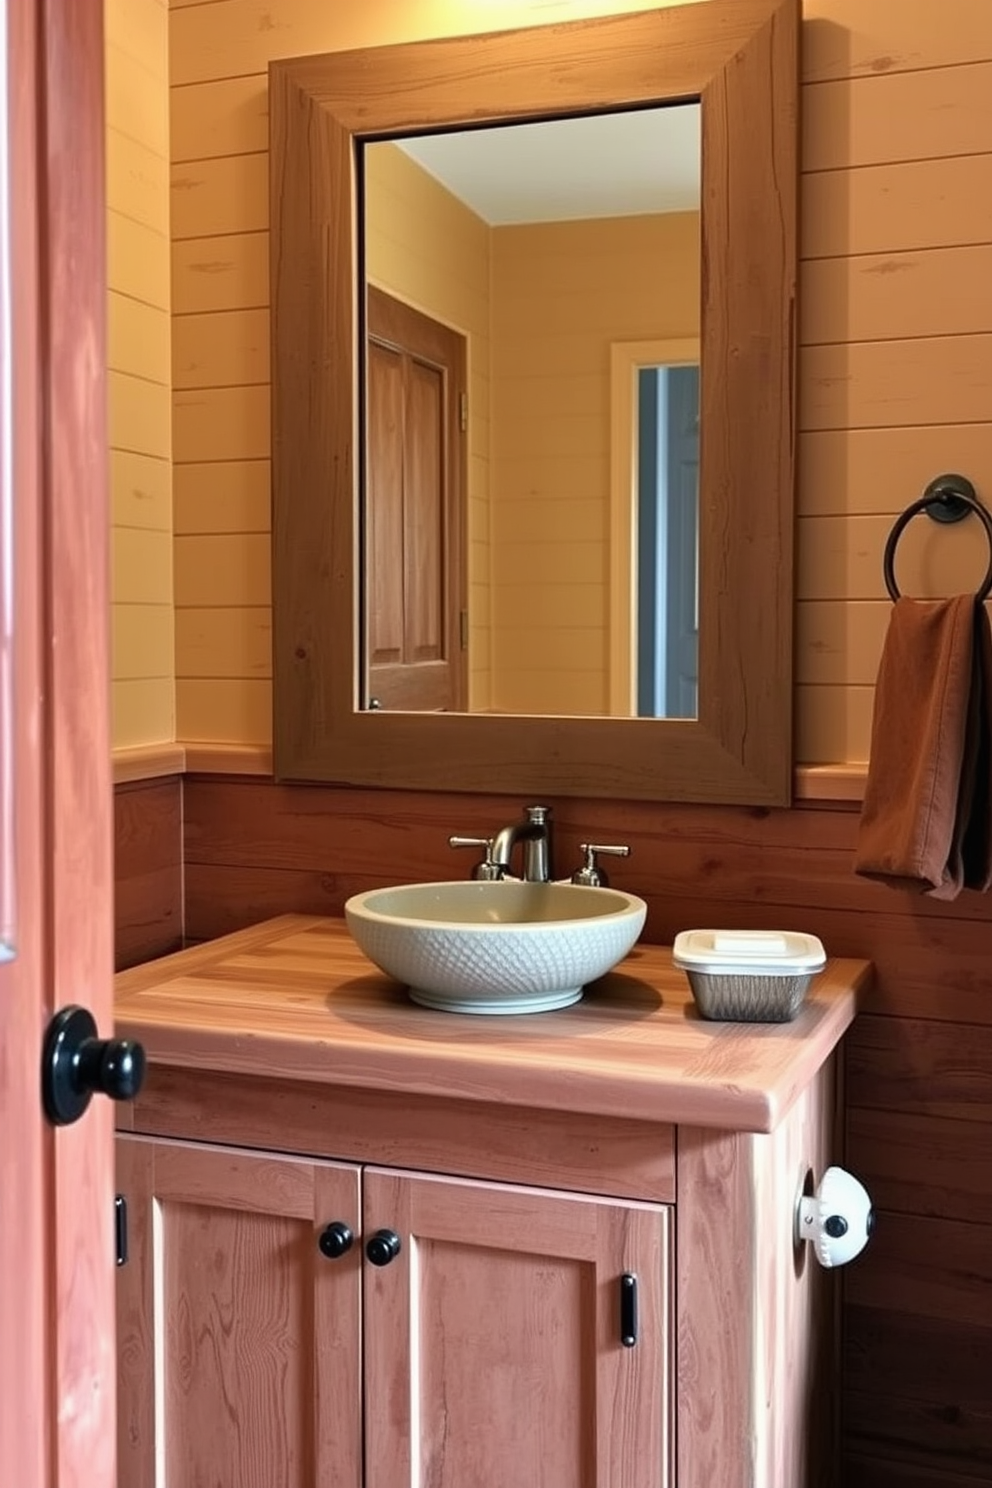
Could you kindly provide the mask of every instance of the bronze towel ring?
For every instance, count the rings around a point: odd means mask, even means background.
[[[924,511],[935,520],[946,523],[959,521],[972,510],[978,515],[984,527],[990,550],[989,568],[975,599],[983,603],[992,590],[992,516],[978,498],[973,485],[966,477],[952,474],[937,477],[927,486],[923,496],[906,508],[895,523],[887,539],[883,560],[883,573],[888,594],[894,602],[901,597],[894,575],[894,556],[899,537],[908,523],[917,513]]]

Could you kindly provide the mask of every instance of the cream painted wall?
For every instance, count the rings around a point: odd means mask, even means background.
[[[175,732],[171,445],[168,85],[167,62],[168,10],[166,0],[107,0],[105,15],[106,112],[107,120],[109,422],[113,573],[112,652],[113,743],[119,747],[174,739]]]
[[[494,235],[492,290],[492,556],[493,708],[498,712],[564,715],[610,713],[611,348],[615,343],[693,338],[699,336],[700,254],[698,212],[496,228]]]
[[[468,364],[468,517],[469,705],[472,710],[487,711],[491,705],[490,438],[491,233],[488,225],[396,146],[380,141],[366,153],[365,226],[366,270],[371,282],[466,337]]]
[[[888,612],[881,574],[881,552],[891,521],[935,473],[963,469],[992,502],[992,57],[992,7],[966,0],[805,0],[797,648],[797,755],[801,762],[861,760],[867,752],[872,686]],[[328,7],[319,0],[220,0],[196,5],[173,2],[169,15],[171,103],[176,654],[179,738],[264,743],[270,738],[268,472],[267,62],[273,57],[646,7],[632,4],[411,0],[401,10],[390,0]],[[907,593],[941,593],[975,585],[987,559],[972,525],[938,532],[921,518],[900,543],[900,580]],[[159,737],[150,711],[145,738]]]

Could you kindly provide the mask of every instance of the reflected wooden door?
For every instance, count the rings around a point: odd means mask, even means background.
[[[419,711],[462,711],[467,706],[465,628],[465,399],[466,351],[464,337],[371,286],[368,291],[367,383],[367,461],[365,517],[365,626],[369,705]]]
[[[77,1124],[54,1130],[43,1118],[40,1075],[43,1038],[51,1013],[70,1003],[86,1005],[105,1035],[112,1017],[112,815],[108,713],[108,516],[106,495],[104,126],[102,6],[94,0],[0,0],[2,130],[0,134],[0,571],[3,663],[0,690],[0,863],[5,953],[0,979],[0,1483],[8,1488],[113,1488],[115,1473],[112,1116],[108,1101],[96,1101]]]

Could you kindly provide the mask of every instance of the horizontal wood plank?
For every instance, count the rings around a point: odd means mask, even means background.
[[[976,57],[992,61],[992,26],[986,9],[967,0],[953,0],[946,10],[932,5],[929,0],[876,0],[868,7],[860,0],[804,0],[805,19],[803,77],[808,81],[866,75],[874,80],[905,71],[912,73],[923,67],[948,68],[973,62]]]
[[[869,1247],[845,1275],[845,1299],[851,1306],[872,1307],[896,1313],[911,1311],[915,1317],[941,1319],[950,1323],[964,1322],[992,1330],[992,1228],[981,1224],[914,1215],[912,1220],[875,1208],[875,1224]]]
[[[119,785],[115,790],[115,820],[114,843],[115,865],[115,957],[118,970],[176,950],[182,945],[182,859],[181,784],[178,776],[160,780]]]
[[[269,232],[252,232],[220,237],[187,239],[172,245],[172,302],[174,315],[264,307],[269,306]]]
[[[512,1180],[629,1198],[671,1201],[675,1198],[675,1131],[637,1120],[612,1120],[602,1117],[583,1123],[571,1114],[531,1109],[480,1110],[471,1103],[404,1094],[400,1096],[272,1080],[263,1084],[221,1074],[207,1083],[199,1073],[153,1067],[132,1114],[132,1128],[152,1135],[184,1128],[201,1140],[268,1147],[276,1121],[282,1151],[362,1162],[376,1162],[468,1177]]]
[[[960,1472],[956,1463],[949,1463],[946,1458],[935,1463],[908,1462],[903,1455],[874,1457],[855,1453],[845,1453],[842,1480],[845,1488],[987,1488],[990,1479],[980,1464],[975,1467],[979,1475],[975,1476],[964,1467]],[[883,1453],[899,1452],[899,1445],[887,1441],[878,1445],[877,1450]]]
[[[910,1310],[891,1313],[877,1307],[847,1306],[844,1345],[844,1372],[848,1389],[867,1397],[879,1394],[931,1404],[950,1413],[956,1403],[964,1410],[986,1409],[989,1402],[988,1382],[992,1375],[992,1330],[970,1322],[958,1323],[914,1315]]]
[[[804,346],[824,344],[967,335],[992,332],[992,296],[986,292],[992,277],[992,243],[818,259],[803,264],[800,277],[800,339]]]
[[[847,1099],[851,1107],[917,1113],[986,1124],[992,1121],[992,1086],[988,1073],[992,1066],[992,1027],[902,1018],[895,1020],[866,1014],[859,1019],[846,1045]],[[962,1127],[962,1140],[967,1141],[967,1126]]]
[[[177,608],[235,606],[246,608],[268,607],[270,595],[269,545],[265,533],[247,532],[222,536],[212,533],[178,534],[175,540],[177,570],[174,597]]]
[[[974,1488],[989,1481],[989,1380],[992,1376],[992,1331],[969,1320],[951,1322],[917,1315],[911,1307],[890,1312],[874,1306],[848,1305],[845,1310],[843,1375],[845,1382],[844,1413],[846,1445],[843,1484],[867,1488]]]
[[[226,736],[233,736],[240,745],[266,747],[271,746],[272,686],[268,679],[246,678],[201,679],[176,677],[176,713],[178,734],[188,746],[201,741],[211,743]]]
[[[268,607],[180,608],[174,611],[175,656],[176,672],[182,677],[265,678],[271,677],[271,615]]]
[[[267,458],[270,452],[270,394],[268,386],[219,387],[176,390],[172,402],[174,452],[176,461],[241,461]]]
[[[873,601],[813,600],[801,599],[796,605],[796,639],[795,664],[797,681],[811,685],[874,685],[892,610],[891,602],[886,598]]]
[[[173,322],[172,343],[173,386],[178,389],[268,383],[270,374],[269,355],[269,312],[265,308],[179,316]]]
[[[988,242],[992,239],[992,153],[972,156],[964,155],[927,161],[901,159],[891,164],[810,172],[803,177],[800,249],[803,260],[825,257],[901,252]],[[894,137],[890,119],[886,125],[886,138],[891,142]]]
[[[800,518],[798,524],[797,557],[797,592],[800,600],[845,601],[888,601],[883,568],[884,549],[898,511],[886,516],[864,515]],[[990,563],[989,543],[976,516],[952,525],[935,523],[922,515],[907,526],[900,537],[893,563],[898,591],[917,598],[938,598],[979,589]]]
[[[987,1397],[984,1403],[966,1407],[957,1401],[939,1404],[890,1395],[884,1389],[867,1393],[845,1391],[843,1407],[846,1433],[851,1444],[867,1452],[892,1452],[909,1474],[898,1483],[935,1482],[951,1485],[958,1483],[958,1472],[984,1474],[992,1463],[992,1397]],[[917,1471],[942,1474],[939,1479],[915,1476]],[[961,1481],[969,1483],[976,1480],[969,1476]]]
[[[797,501],[799,516],[885,514],[893,517],[922,493],[930,478],[950,470],[968,474],[979,490],[992,491],[992,419],[974,423],[927,424],[911,428],[811,431],[800,436],[799,459],[801,476]]]
[[[222,77],[196,85],[172,88],[170,96],[170,138],[172,161],[178,163],[261,151],[268,149],[268,95],[266,74],[262,73],[238,78]]]
[[[179,536],[202,533],[269,533],[271,524],[270,464],[268,460],[184,463],[174,468],[175,533]]]
[[[801,351],[799,379],[800,427],[803,431],[834,429],[897,428],[926,424],[987,423],[992,382],[992,335],[960,335],[956,336],[808,347]]]
[[[173,166],[171,177],[171,228],[173,240],[263,230],[268,228],[268,148],[263,152],[227,156],[217,159],[178,163]]]
[[[969,1122],[966,1134],[957,1120],[918,1114],[853,1108],[847,1112],[847,1161],[871,1193],[875,1204],[889,1216],[887,1224],[905,1223],[911,1232],[915,1216],[954,1219],[983,1226],[992,1226],[992,1124]]]
[[[946,68],[934,61],[902,71],[891,69],[852,80],[826,81],[803,89],[803,166],[806,171],[858,168],[877,164],[934,159],[989,152],[992,127],[989,96],[992,62],[981,54],[958,59],[961,65]],[[945,25],[943,31],[953,47],[961,46],[965,33],[958,27],[970,9],[969,0],[955,0],[954,25]],[[806,23],[803,40],[808,42],[816,28]],[[894,117],[899,119],[898,131],[891,128]],[[880,6],[874,1],[872,18]]]

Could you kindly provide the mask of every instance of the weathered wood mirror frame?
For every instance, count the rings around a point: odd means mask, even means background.
[[[274,762],[278,779],[395,787],[784,805],[790,799],[794,466],[794,340],[800,0],[710,0],[701,4],[522,30],[277,61],[270,68],[272,347]],[[533,717],[361,711],[358,707],[360,480],[359,306],[356,140],[466,123],[560,115],[697,97],[702,102],[702,224],[699,718],[692,720]]]

